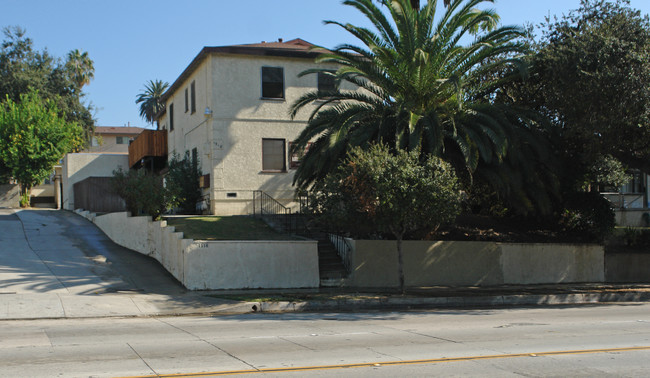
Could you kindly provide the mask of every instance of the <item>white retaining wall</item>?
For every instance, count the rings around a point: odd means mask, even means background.
[[[466,241],[403,241],[405,286],[488,286],[510,284],[526,284],[604,282],[604,250],[602,246],[592,245],[565,244],[472,242]],[[344,286],[357,287],[398,287],[398,281],[396,241],[366,240],[349,240],[352,247],[351,256],[351,272]]]
[[[319,286],[317,241],[196,241],[189,239],[183,239],[183,234],[175,231],[175,227],[166,227],[166,221],[153,222],[149,216],[130,217],[126,212],[113,213],[97,216],[86,211],[76,211],[92,221],[110,238],[118,244],[156,259],[176,278],[187,288],[193,290],[207,290],[261,288],[314,288]]]

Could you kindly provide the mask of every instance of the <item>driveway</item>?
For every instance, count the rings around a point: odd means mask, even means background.
[[[79,295],[129,292],[150,293],[172,295],[183,294],[185,290],[157,261],[117,245],[107,238],[105,234],[89,221],[70,212],[51,210],[24,210],[0,209],[0,294],[19,294],[50,293]]]

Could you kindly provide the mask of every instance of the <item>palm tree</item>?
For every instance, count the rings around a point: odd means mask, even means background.
[[[160,101],[162,96],[169,87],[169,83],[161,80],[149,80],[140,94],[137,95],[135,103],[140,105],[140,116],[153,126],[155,120],[154,116],[166,106]],[[157,129],[160,127],[157,124]]]
[[[366,147],[374,142],[383,141],[395,149],[420,150],[423,155],[430,154],[443,157],[471,177],[479,166],[493,166],[503,162],[509,150],[519,146],[525,147],[526,142],[514,143],[513,138],[519,138],[521,133],[534,127],[536,123],[514,106],[498,104],[491,100],[503,82],[525,74],[525,63],[518,57],[526,52],[526,46],[517,40],[524,34],[522,28],[510,26],[496,28],[500,17],[492,10],[478,10],[477,5],[493,0],[451,0],[440,17],[436,17],[437,0],[430,1],[419,10],[411,0],[380,0],[381,4],[387,9],[390,19],[370,0],[345,0],[344,4],[355,7],[371,22],[375,30],[332,21],[325,23],[338,25],[356,37],[365,47],[343,44],[332,51],[322,50],[317,62],[337,64],[338,70],[316,69],[305,71],[301,75],[319,72],[334,76],[337,83],[350,82],[361,89],[356,91],[312,92],[304,95],[292,105],[292,116],[311,103],[315,106],[307,126],[293,145],[294,152],[300,151],[313,141],[294,178],[294,183],[303,189],[335,169],[351,147],[358,146]],[[460,43],[472,37],[473,41],[464,46]]]
[[[70,71],[71,75],[78,88],[82,88],[85,85],[89,84],[94,77],[94,68],[93,61],[89,57],[87,52],[81,52],[77,49],[68,52],[66,66]]]

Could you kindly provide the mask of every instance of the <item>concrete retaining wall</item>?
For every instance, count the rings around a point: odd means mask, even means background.
[[[626,209],[622,210],[618,209],[615,210],[616,222],[617,225],[627,227],[648,227],[647,219],[650,214],[650,209],[644,208],[646,209]]]
[[[319,286],[317,241],[196,241],[189,239],[183,239],[183,234],[175,231],[174,227],[168,227],[165,221],[152,222],[149,216],[130,217],[127,212],[111,213],[99,216],[85,211],[76,212],[91,220],[115,242],[120,245],[156,259],[176,278],[187,288],[193,290],[201,289],[210,290],[256,288],[313,288]]]
[[[555,283],[604,282],[604,251],[602,246],[589,245],[537,244],[512,244],[488,242],[431,241],[403,241],[405,286],[485,286],[509,284],[532,284]],[[350,276],[344,284],[351,287],[398,287],[398,280],[396,242],[375,240],[351,240],[352,252]]]
[[[632,252],[620,253],[609,253],[605,255],[605,268],[606,282],[611,283],[646,283],[650,282],[650,252]]]
[[[0,186],[0,207],[15,208],[20,208],[20,189],[19,185],[15,184],[4,184]]]

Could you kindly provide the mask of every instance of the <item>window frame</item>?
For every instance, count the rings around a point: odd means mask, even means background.
[[[281,101],[285,100],[286,96],[285,89],[285,81],[286,83],[284,72],[284,67],[280,66],[262,66],[260,69],[260,93],[261,99],[266,100],[276,100]],[[264,73],[265,69],[277,69],[281,70],[281,80],[282,90],[281,97],[272,97],[264,96],[265,92],[264,87]]]
[[[192,81],[192,82],[190,86],[190,102],[191,114],[194,114],[196,111],[196,98],[195,81]]]
[[[331,91],[333,92],[337,91],[337,89],[335,77],[328,75],[323,72],[318,72],[317,75],[317,91],[320,92],[324,92],[326,91],[321,89],[321,80],[327,77],[327,78],[332,80],[332,87]],[[329,91],[331,90],[326,90]]]
[[[309,150],[313,144],[313,142],[308,142],[306,148],[305,148],[298,154],[292,154],[291,151],[292,145],[296,143],[294,142],[290,142],[288,143],[289,159],[289,170],[293,170],[297,169],[300,165],[301,161],[304,156]]]
[[[128,137],[124,136],[116,136],[116,143],[117,145],[121,145],[128,144]]]
[[[286,139],[282,138],[262,138],[262,147],[261,156],[262,172],[267,173],[287,173],[287,146]],[[282,141],[282,169],[272,168],[265,168],[265,141]]]
[[[168,107],[169,119],[169,130],[171,133],[174,129],[174,108],[173,103],[170,103]]]
[[[189,103],[188,88],[185,88],[184,94],[185,106],[185,112],[186,114],[189,110]]]

